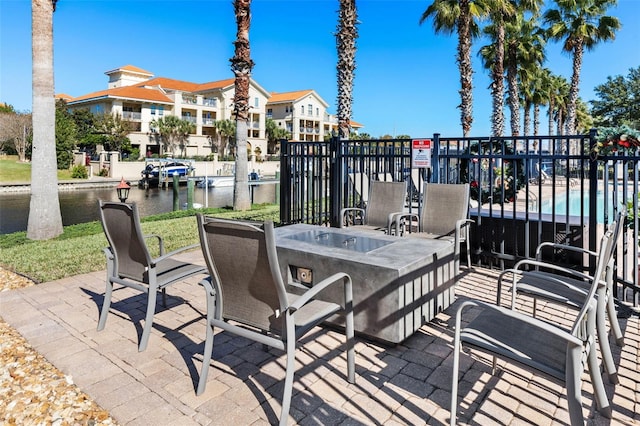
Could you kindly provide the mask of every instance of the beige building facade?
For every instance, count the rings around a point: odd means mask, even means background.
[[[85,108],[96,114],[108,113],[117,114],[131,123],[132,129],[129,138],[133,147],[139,149],[141,154],[149,153],[166,156],[174,155],[195,156],[205,156],[217,151],[222,137],[215,125],[216,121],[233,119],[234,78],[200,84],[161,77],[154,77],[152,73],[131,64],[105,72],[108,77],[108,89],[73,98],[67,95],[57,95],[65,100],[71,109]],[[252,79],[250,84],[248,146],[252,153],[265,155],[267,151],[266,119],[270,118],[290,133],[292,140],[311,141],[322,141],[337,129],[337,119],[327,112],[328,104],[313,90],[309,90],[281,93],[269,93]],[[165,152],[153,124],[157,120],[170,115],[175,116],[193,123],[195,127],[189,137],[183,152]],[[354,122],[356,128],[361,126]]]

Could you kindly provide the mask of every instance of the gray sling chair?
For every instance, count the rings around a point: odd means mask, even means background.
[[[340,228],[357,224],[359,229],[382,230],[391,235],[395,229],[391,227],[395,217],[402,214],[407,194],[405,182],[371,181],[369,185],[370,190],[367,203],[365,208],[343,208],[340,212]],[[360,216],[360,220],[356,220],[357,216]]]
[[[595,321],[596,305],[595,294],[599,287],[606,286],[605,282],[598,278],[592,278],[589,290],[570,329],[538,319],[515,310],[479,301],[466,301],[457,309],[455,327],[452,392],[450,425],[455,425],[456,419],[460,352],[463,346],[493,355],[493,369],[495,373],[497,357],[564,382],[566,388],[570,421],[573,426],[584,425],[581,400],[582,375],[587,362],[595,399],[601,415],[611,418],[611,410],[600,372],[595,345]],[[611,231],[607,231],[602,239],[595,277],[601,277],[606,267],[606,256],[613,243]],[[467,324],[462,327],[462,314],[465,309],[472,306],[479,308],[479,313]]]
[[[542,251],[546,249],[572,251],[582,253],[597,259],[598,253],[579,247],[570,246],[551,242],[544,242],[538,246],[536,253],[536,260],[530,259],[521,260],[510,270],[505,271],[499,275],[497,297],[500,304],[502,278],[510,271],[517,271],[512,276],[512,306],[518,295],[525,295],[533,298],[533,315],[536,315],[538,299],[565,305],[579,310],[582,305],[590,287],[591,279],[589,275],[560,266],[541,261]],[[615,307],[613,283],[613,266],[615,248],[623,233],[623,228],[625,223],[626,211],[622,209],[610,226],[613,241],[610,251],[606,253],[604,261],[606,266],[601,279],[605,280],[607,286],[599,287],[596,293],[597,301],[596,326],[601,353],[610,382],[614,384],[618,383],[617,371],[610,348],[606,322],[608,316],[612,331],[617,344],[621,347],[625,341],[618,321]],[[536,268],[525,272],[524,268]],[[538,270],[545,267],[545,271]]]
[[[460,244],[466,244],[467,262],[467,267],[471,267],[469,232],[469,224],[473,222],[469,217],[470,188],[468,184],[447,184],[425,183],[423,191],[423,203],[421,215],[407,214],[397,216],[394,224],[397,233],[401,233],[413,237],[441,239],[454,240],[457,260],[460,254]],[[417,230],[411,223],[418,221]]]
[[[166,287],[183,280],[193,275],[206,273],[206,267],[172,259],[176,254],[199,247],[197,243],[168,253],[164,253],[164,246],[162,238],[157,235],[144,235],[140,226],[139,214],[136,205],[117,202],[105,202],[99,199],[100,218],[109,246],[104,249],[107,265],[106,289],[98,326],[99,331],[104,329],[111,303],[113,285],[118,284],[138,290],[148,295],[144,327],[139,344],[139,352],[146,349],[152,327],[156,304],[157,292],[162,291],[164,304],[166,308]],[[153,258],[150,253],[145,240],[149,238],[154,238],[158,240],[160,257]]]
[[[278,262],[273,223],[269,221],[265,222],[262,229],[252,224],[212,218],[197,214],[201,246],[211,276],[200,282],[206,289],[207,305],[207,330],[202,369],[197,389],[198,396],[204,392],[214,343],[214,326],[226,331],[281,350],[286,351],[286,371],[280,419],[281,426],[287,424],[292,394],[296,343],[313,328],[336,313],[345,314],[345,324],[347,363],[347,379],[349,383],[355,383],[354,332],[351,277],[344,273],[337,273],[314,285],[309,289],[285,285]],[[315,299],[323,290],[332,285],[343,286],[344,300],[342,305]]]

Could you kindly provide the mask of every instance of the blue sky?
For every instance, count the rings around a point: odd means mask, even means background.
[[[54,64],[56,92],[77,96],[107,88],[107,71],[130,63],[158,76],[200,83],[233,77],[229,65],[235,34],[235,22],[231,0],[184,1],[170,0],[59,0],[54,17]],[[459,81],[455,62],[456,36],[435,35],[430,21],[420,26],[418,20],[431,0],[357,0],[360,21],[354,94],[353,119],[365,125],[363,131],[374,136],[408,134],[413,137],[427,137],[435,133],[453,137],[461,135],[458,91]],[[336,52],[334,35],[337,23],[338,0],[253,0],[250,39],[255,66],[252,77],[266,90],[274,92],[314,89],[329,103],[331,113],[336,113]],[[27,0],[0,0],[0,102],[7,102],[20,111],[31,111],[31,2]],[[593,87],[606,82],[607,76],[627,75],[630,68],[640,67],[640,49],[637,37],[637,27],[640,20],[640,0],[619,0],[617,7],[608,13],[621,19],[623,26],[614,42],[600,45],[584,57],[580,96],[587,101],[594,98]],[[476,51],[485,41],[474,43],[474,121],[471,136],[487,136],[490,132],[490,99],[488,74],[480,66]],[[549,44],[547,66],[555,73],[571,79],[571,57],[561,52],[559,45]],[[541,119],[546,130],[546,116]]]

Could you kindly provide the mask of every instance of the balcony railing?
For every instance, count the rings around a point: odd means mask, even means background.
[[[216,107],[217,105],[217,99],[207,98],[203,98],[203,105],[206,106]]]
[[[208,126],[213,126],[215,121],[214,119],[208,118],[203,118],[202,120],[202,124]]]
[[[182,116],[183,121],[184,120],[193,123],[194,125],[197,121],[195,117],[187,116]]]
[[[123,119],[132,120],[141,120],[141,112],[123,111],[122,116]]]

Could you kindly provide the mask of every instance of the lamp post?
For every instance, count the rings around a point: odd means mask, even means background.
[[[130,186],[122,177],[121,181],[116,188],[118,198],[119,198],[122,203],[126,202],[127,199],[129,194]]]

